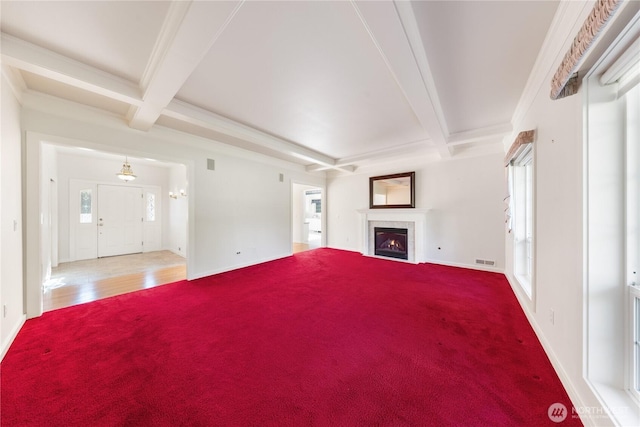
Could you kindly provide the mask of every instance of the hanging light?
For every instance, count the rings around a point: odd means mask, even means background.
[[[136,175],[132,172],[131,166],[128,162],[128,158],[126,156],[125,158],[125,162],[120,172],[116,174],[117,177],[122,180],[127,182],[136,179]]]

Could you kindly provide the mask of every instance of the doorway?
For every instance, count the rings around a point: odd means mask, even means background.
[[[41,157],[42,183],[42,210],[47,213],[43,225],[51,224],[51,230],[41,226],[41,244],[43,266],[55,253],[57,262],[42,276],[40,297],[44,311],[60,308],[186,279],[188,197],[187,170],[185,165],[155,160],[129,157],[140,178],[133,183],[125,183],[113,178],[113,173],[121,164],[123,156],[81,148],[42,143],[43,151],[48,155]],[[169,193],[181,189],[179,198],[172,198]],[[46,248],[51,248],[51,254],[45,252]]]
[[[323,223],[323,190],[319,187],[293,183],[292,186],[292,222],[293,252],[295,253],[317,248],[322,246]]]

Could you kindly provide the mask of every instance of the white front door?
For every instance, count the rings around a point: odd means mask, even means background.
[[[143,193],[142,188],[137,187],[106,185],[98,185],[98,257],[102,257],[135,253],[140,253],[143,249]]]

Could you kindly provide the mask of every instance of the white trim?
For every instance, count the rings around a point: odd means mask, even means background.
[[[604,85],[615,83],[626,74],[631,71],[634,66],[637,68],[640,62],[640,36],[633,43],[600,77],[600,83]]]
[[[286,254],[281,254],[271,257],[264,258],[254,261],[247,263],[242,263],[238,264],[217,269],[210,270],[193,274],[188,280],[194,280],[203,278],[239,269],[253,266],[289,257],[293,255],[290,253],[284,253]]]
[[[478,264],[472,264],[453,262],[442,261],[440,260],[427,259],[423,262],[426,263],[446,266],[462,268],[481,271],[504,274],[505,273],[504,269],[498,268],[499,267],[482,266]]]
[[[571,376],[565,371],[563,366],[553,350],[553,346],[548,341],[545,335],[537,322],[533,314],[535,310],[527,309],[532,302],[525,299],[523,299],[522,290],[519,284],[515,284],[513,279],[509,275],[505,275],[525,315],[551,363],[570,399],[575,407],[587,407],[577,391],[578,389],[571,380]],[[580,419],[585,425],[589,420],[589,425],[596,427],[592,418]]]
[[[25,323],[26,321],[26,315],[23,314],[18,322],[14,326],[14,327],[9,334],[2,344],[0,352],[0,363],[7,353],[10,347],[17,336],[17,335]]]

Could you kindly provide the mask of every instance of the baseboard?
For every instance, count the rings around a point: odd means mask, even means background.
[[[288,257],[292,255],[290,252],[285,254],[281,254],[274,257],[270,257],[256,260],[251,262],[238,264],[227,267],[211,270],[204,272],[200,273],[196,273],[194,276],[188,277],[188,280],[193,280],[205,277],[207,277],[222,273],[256,265]]]
[[[522,300],[522,295],[518,292],[519,284],[513,282],[514,279],[507,274],[504,274],[508,282],[521,308],[533,330],[538,340],[542,346],[553,367],[568,395],[572,403],[575,408],[588,408],[577,389],[570,377],[566,372],[562,364],[555,354],[551,345],[546,338],[537,322],[530,312],[527,308],[527,302]],[[590,417],[585,418],[581,418],[581,422],[585,425],[596,427],[595,420]],[[614,424],[612,419],[610,424]]]
[[[186,255],[183,253],[172,248],[169,248],[165,249],[162,250],[166,250],[172,252],[172,253],[182,257],[186,259]]]
[[[9,335],[3,343],[2,341],[2,346],[0,354],[0,363],[8,351],[11,345],[15,339],[17,335],[26,321],[26,315],[23,314],[20,319],[16,324]]]
[[[438,260],[427,259],[424,263],[429,263],[454,267],[470,269],[491,272],[504,274],[504,270],[495,266],[491,266],[472,264],[461,263],[449,262]]]

